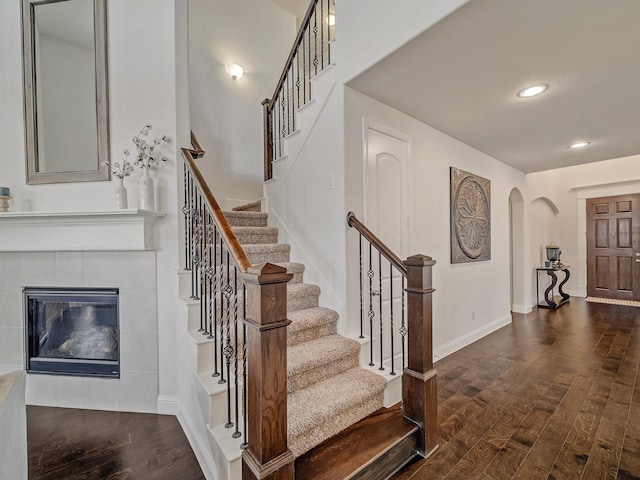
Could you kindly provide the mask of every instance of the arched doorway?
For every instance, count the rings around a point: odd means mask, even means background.
[[[519,189],[513,188],[509,196],[510,241],[510,274],[511,296],[511,311],[518,313],[527,313],[532,309],[527,304],[526,298],[525,277],[525,248],[524,199]]]

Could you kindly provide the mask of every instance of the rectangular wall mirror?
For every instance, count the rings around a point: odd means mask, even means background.
[[[59,183],[110,180],[110,171],[101,163],[109,158],[109,134],[108,111],[106,0],[22,0],[24,88],[25,100],[27,184]]]

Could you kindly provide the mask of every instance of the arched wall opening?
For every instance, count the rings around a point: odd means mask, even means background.
[[[510,275],[511,297],[511,311],[518,313],[528,313],[531,309],[526,299],[525,276],[525,233],[524,210],[524,199],[519,189],[513,188],[509,196],[510,241]]]

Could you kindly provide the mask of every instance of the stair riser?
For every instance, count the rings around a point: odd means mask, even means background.
[[[247,257],[252,265],[267,263],[290,262],[290,253],[287,251],[276,251],[272,252],[247,253]]]
[[[319,295],[311,294],[297,296],[289,295],[288,298],[287,307],[289,311],[293,311],[316,307],[319,305]]]
[[[242,245],[253,244],[276,244],[278,241],[278,236],[277,232],[275,233],[235,233],[238,240]]]
[[[224,214],[230,226],[253,227],[267,227],[267,216],[265,215],[253,216],[255,215],[246,215],[240,212],[236,214]]]
[[[412,459],[416,454],[417,443],[415,434],[406,437],[397,444],[374,460],[360,471],[344,480],[385,480],[390,478]]]
[[[330,377],[337,375],[358,366],[357,355],[353,355],[338,359],[335,359],[328,364],[294,375],[288,375],[288,393],[303,389]]]
[[[331,322],[333,323],[323,325],[319,327],[306,329],[294,332],[289,331],[287,342],[288,346],[292,346],[301,343],[317,339],[324,336],[337,334],[337,329],[336,322]]]
[[[227,390],[210,395],[209,420],[209,425],[222,425],[227,423]],[[232,422],[235,422],[235,390],[234,385],[231,385],[231,390],[230,394],[231,398],[231,414]],[[239,387],[240,391],[238,407],[239,409],[239,416],[243,416],[242,393],[242,386],[240,383]],[[240,424],[240,431],[244,427]]]

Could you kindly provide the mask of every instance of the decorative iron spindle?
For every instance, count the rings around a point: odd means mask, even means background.
[[[359,295],[360,303],[360,334],[359,338],[364,340],[363,323],[364,325],[363,310],[363,273],[362,250],[362,236],[360,233],[359,238],[359,268],[360,276],[359,274],[360,286],[360,297]]]
[[[247,446],[247,417],[239,418],[247,408],[247,334],[244,318],[246,314],[246,286],[240,276],[240,264],[244,272],[249,264],[246,258],[229,248],[224,231],[229,227],[220,227],[211,202],[201,191],[199,174],[193,165],[193,156],[187,161],[189,155],[185,155],[184,200],[183,210],[185,226],[185,269],[190,271],[192,281],[191,298],[199,301],[200,322],[198,330],[213,343],[213,368],[212,377],[218,377],[218,384],[226,384],[227,415],[225,428],[235,428],[232,434],[233,438],[241,439],[242,445]],[[294,104],[294,92],[290,90],[291,101],[288,105]]]
[[[369,321],[370,343],[370,359],[369,366],[374,366],[373,359],[373,320],[375,313],[373,307],[373,281],[374,273],[372,265],[372,246],[370,243],[369,248],[369,269],[367,273],[369,280],[369,309],[368,313]]]
[[[391,362],[391,368],[390,375],[396,375],[395,369],[394,346],[394,312],[393,308],[394,304],[393,289],[393,265],[389,261],[389,268],[390,290],[390,336],[391,356],[390,355]]]
[[[379,297],[379,328],[380,362],[380,366],[378,369],[383,372],[385,369],[383,365],[384,358],[383,353],[384,342],[383,341],[383,305],[382,272],[382,256],[380,252],[378,254],[378,269],[379,291],[378,293]]]
[[[233,287],[234,295],[234,350],[235,354],[234,361],[234,374],[235,382],[234,380],[235,398],[235,425],[236,427],[234,433],[232,434],[232,438],[238,438],[243,435],[239,430],[239,387],[238,354],[238,304],[237,271],[234,265],[233,269],[234,273],[234,289]]]
[[[247,349],[246,345],[247,341],[247,331],[245,322],[243,322],[242,331],[243,338],[242,343],[242,364],[243,386],[243,427],[244,435],[243,442],[241,445],[241,449],[245,449],[248,444],[247,429],[248,431],[247,424],[248,421],[247,416]],[[242,290],[243,306],[242,315],[242,319],[246,318],[246,286],[243,281]]]
[[[405,277],[402,275],[401,284],[402,293],[401,297],[402,301],[402,305],[401,326],[399,331],[402,338],[401,342],[402,348],[402,363],[403,371],[406,367],[405,354],[405,350],[406,336],[408,332],[406,327],[405,320]]]

